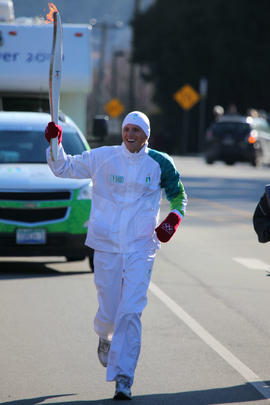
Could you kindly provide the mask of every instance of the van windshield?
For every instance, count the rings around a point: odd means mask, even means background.
[[[0,130],[0,163],[46,163],[46,150],[48,147],[48,143],[44,135],[44,131],[25,130]],[[73,155],[80,154],[86,149],[79,135],[75,131],[65,130],[63,136],[62,142],[66,153]]]

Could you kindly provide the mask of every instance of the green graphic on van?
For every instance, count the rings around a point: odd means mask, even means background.
[[[36,215],[38,218],[38,213],[45,210],[62,209],[64,214],[62,218],[49,221],[41,220],[37,223],[31,223],[31,228],[40,227],[44,228],[49,232],[65,232],[73,234],[81,234],[87,232],[87,222],[90,216],[91,204],[91,200],[77,200],[79,190],[74,190],[73,199],[68,201],[40,201],[36,203],[29,202],[29,203],[14,201],[0,201],[0,213],[4,207],[5,209],[5,219],[0,218],[0,232],[14,233],[17,228],[25,228],[26,225],[23,223],[22,219],[18,220],[13,220],[12,217],[8,217],[7,212],[11,212],[13,216],[17,211],[17,216],[20,217],[19,212],[21,210],[27,213],[28,209],[32,211],[32,215]]]

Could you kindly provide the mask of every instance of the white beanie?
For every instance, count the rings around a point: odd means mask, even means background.
[[[123,121],[122,125],[122,129],[128,124],[136,125],[140,127],[144,132],[148,139],[150,135],[150,122],[148,118],[144,113],[137,111],[133,111],[126,115],[126,116]]]

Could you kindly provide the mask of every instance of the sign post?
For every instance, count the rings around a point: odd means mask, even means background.
[[[204,142],[205,122],[206,104],[206,100],[208,88],[208,82],[206,78],[201,78],[200,81],[200,96],[199,117],[199,124],[198,133],[199,131],[198,148],[199,152],[203,151],[204,146]]]
[[[182,87],[174,94],[174,98],[177,103],[184,109],[183,115],[182,134],[182,148],[183,154],[187,152],[188,137],[189,115],[189,110],[199,101],[200,97],[199,94],[189,85],[187,84]]]

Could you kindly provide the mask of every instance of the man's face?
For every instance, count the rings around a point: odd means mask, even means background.
[[[122,131],[122,138],[125,145],[129,151],[129,152],[134,153],[139,152],[145,144],[147,140],[147,137],[144,132],[139,126],[131,124],[126,124]]]

